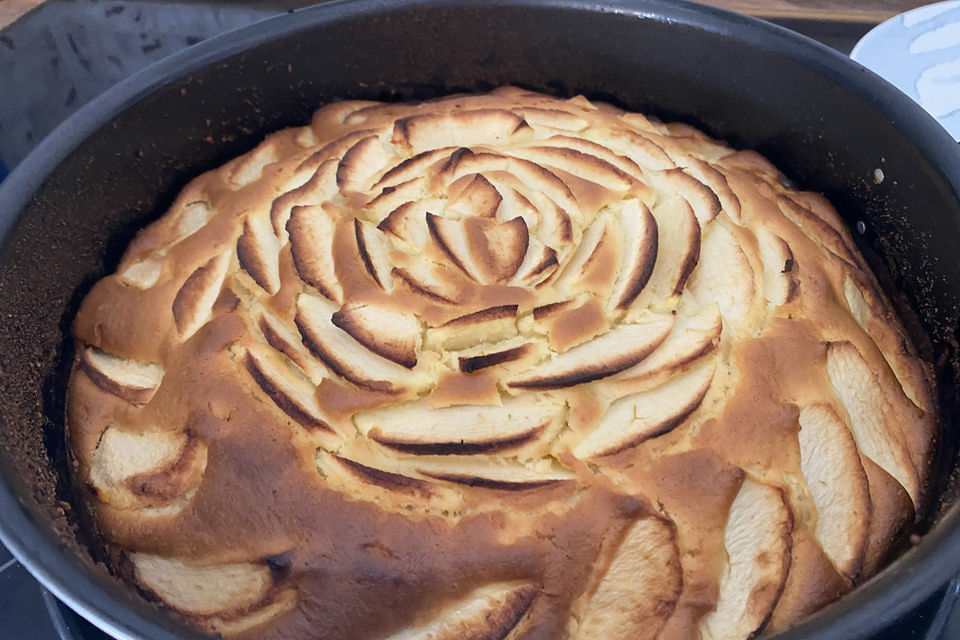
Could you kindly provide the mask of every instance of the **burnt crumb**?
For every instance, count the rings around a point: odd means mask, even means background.
[[[111,16],[120,14],[125,11],[125,7],[121,5],[110,7],[105,9],[105,16]]]
[[[15,50],[16,48],[14,41],[7,35],[0,35],[0,43],[4,44],[7,47],[11,50]]]
[[[159,39],[155,39],[148,44],[141,46],[141,50],[145,53],[148,53],[160,49],[161,45]]]
[[[75,87],[71,87],[68,93],[67,97],[65,101],[65,106],[71,106],[75,101],[77,96],[77,92]]]
[[[292,566],[293,556],[293,550],[289,550],[284,552],[267,557],[265,560],[270,570],[276,572],[285,572]]]
[[[200,42],[204,39],[194,35],[187,35],[184,40],[187,45],[191,46]]]

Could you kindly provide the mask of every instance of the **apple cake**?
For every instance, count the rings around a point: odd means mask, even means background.
[[[407,105],[347,100],[320,108],[308,126],[280,131],[243,156],[190,182],[167,213],[136,236],[116,270],[87,294],[74,325],[77,357],[69,389],[67,421],[74,476],[120,574],[160,606],[216,635],[263,639],[743,639],[784,629],[879,571],[924,508],[937,421],[932,379],[837,213],[821,195],[799,191],[763,156],[719,143],[689,125],[671,124],[579,97],[567,100],[509,88]]]

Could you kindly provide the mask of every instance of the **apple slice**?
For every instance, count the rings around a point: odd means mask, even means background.
[[[465,349],[480,343],[499,342],[517,334],[517,305],[499,305],[454,318],[439,327],[428,329],[426,334],[425,343],[432,349],[453,351]]]
[[[532,146],[513,149],[509,150],[510,155],[530,161],[550,169],[555,168],[599,185],[604,188],[617,192],[627,192],[634,184],[634,179],[612,164],[596,156],[576,149],[560,146]]]
[[[195,200],[184,204],[179,210],[171,215],[176,221],[176,235],[173,243],[179,242],[192,235],[204,227],[214,217],[215,212],[210,203],[202,200]]]
[[[754,636],[768,618],[781,594],[789,569],[792,516],[780,490],[746,479],[731,507],[724,535],[724,545],[727,556],[727,569],[720,578],[719,595],[715,610],[707,614],[701,622],[701,633],[708,640],[742,640]]]
[[[151,592],[166,605],[193,618],[203,627],[218,634],[231,635],[239,634],[264,624],[296,606],[296,594],[292,589],[276,590],[273,573],[265,563],[241,563],[210,565],[179,558],[172,558],[144,553],[133,553],[129,556],[134,568],[134,577],[141,586]]]
[[[590,225],[584,231],[579,244],[562,269],[553,284],[555,289],[565,295],[570,295],[581,292],[584,288],[583,283],[590,268],[597,266],[598,256],[604,255],[604,248],[619,247],[620,240],[616,221],[610,215],[602,214],[596,217]],[[590,293],[599,293],[594,290]]]
[[[624,202],[620,220],[620,224],[624,247],[619,273],[609,299],[610,306],[617,310],[623,310],[629,307],[647,284],[652,274],[656,262],[658,247],[658,233],[657,224],[648,208],[637,199],[631,199]]]
[[[458,364],[460,372],[471,373],[490,367],[511,363],[533,354],[533,345],[519,337],[499,343],[493,343],[485,342],[477,348],[465,352],[458,356]]]
[[[698,263],[701,246],[701,231],[700,226],[689,204],[681,198],[671,197],[660,201],[651,211],[656,222],[657,236],[657,257],[653,270],[646,286],[639,297],[639,305],[653,305],[680,295],[685,287],[689,276]]]
[[[506,279],[515,273],[522,262],[527,250],[529,235],[525,221],[521,217],[505,222],[473,217],[460,220],[448,220],[428,212],[426,218],[431,237],[456,266],[475,282],[490,284]]]
[[[221,253],[211,258],[188,277],[178,292],[173,302],[172,309],[175,323],[179,332],[184,340],[193,335],[196,331],[210,320],[214,303],[221,291],[231,259],[231,253]]]
[[[389,309],[370,304],[349,302],[332,315],[331,320],[334,325],[376,354],[409,369],[413,368],[417,362],[417,352],[420,340],[420,324],[414,314]]]
[[[342,193],[363,192],[367,183],[387,165],[390,155],[376,135],[371,135],[359,141],[347,150],[338,164],[336,176],[336,183]]]
[[[511,387],[522,389],[547,389],[567,387],[582,384],[612,375],[636,364],[652,352],[669,334],[673,321],[671,317],[667,316],[640,324],[621,324],[605,334],[586,342],[548,360],[541,362],[523,374],[510,380],[507,384]]]
[[[266,166],[279,160],[279,148],[271,136],[266,139],[253,150],[231,162],[228,177],[229,182],[233,187],[238,188],[248,185],[258,179]]]
[[[290,236],[292,254],[295,267],[302,281],[313,287],[329,300],[340,303],[343,301],[343,288],[336,276],[333,254],[333,240],[339,217],[329,208],[324,206],[295,206],[292,211],[286,226]]]
[[[547,399],[525,396],[507,400],[500,406],[464,405],[435,409],[423,401],[362,412],[355,416],[354,421],[363,435],[389,448],[414,454],[465,455],[513,449],[534,440],[552,424],[561,419],[565,405],[552,403]]]
[[[422,248],[430,238],[430,234],[426,221],[428,206],[423,202],[409,201],[393,209],[378,225],[379,230],[418,248]]]
[[[558,267],[557,251],[543,244],[534,238],[530,238],[525,256],[513,275],[506,284],[535,287],[546,282],[555,274]]]
[[[291,360],[295,364],[308,376],[314,385],[318,385],[329,373],[328,369],[319,361],[313,357],[303,345],[299,333],[294,329],[266,310],[261,310],[257,320],[257,326],[262,333],[268,345]]]
[[[387,171],[383,175],[370,189],[371,193],[387,194],[389,189],[418,180],[424,182],[423,178],[430,173],[429,169],[445,158],[449,158],[456,149],[455,147],[446,147],[422,152],[404,160]]]
[[[162,507],[198,485],[206,467],[208,449],[199,439],[183,431],[154,431],[128,432],[111,423],[104,431],[93,452],[89,469],[89,481],[101,502],[120,509],[140,509]]]
[[[595,429],[574,447],[573,454],[580,459],[592,459],[616,453],[668,432],[682,423],[700,406],[711,387],[716,367],[714,363],[708,362],[673,378],[659,387],[622,398],[611,405]]]
[[[119,280],[124,284],[141,290],[145,290],[154,286],[158,281],[161,274],[164,254],[159,252],[134,262],[118,273]]]
[[[892,309],[881,293],[862,278],[855,278],[847,275],[844,280],[844,295],[851,313],[859,325],[871,336],[895,375],[907,397],[917,406],[931,415],[935,411],[929,379],[917,359],[911,344],[895,326],[891,324],[891,319],[895,317]]]
[[[777,203],[784,216],[800,228],[807,236],[813,240],[829,253],[851,266],[858,267],[860,262],[856,254],[850,247],[839,232],[821,217],[806,207],[787,196],[778,196]]]
[[[245,270],[258,285],[270,294],[278,293],[280,287],[279,262],[280,242],[272,230],[268,221],[257,217],[248,216],[243,222],[243,232],[240,236],[237,243],[237,254],[240,267]]]
[[[406,368],[378,355],[334,324],[332,320],[336,308],[324,299],[315,295],[301,294],[297,303],[296,323],[303,339],[304,345],[333,372],[356,385],[374,391],[399,393],[411,386],[421,387],[427,382]]]
[[[448,147],[467,147],[478,144],[496,145],[508,143],[520,134],[530,129],[523,119],[510,111],[498,109],[459,110],[446,113],[430,113],[402,118],[394,123],[392,143],[409,152],[416,153],[426,150]]]
[[[607,127],[592,127],[583,132],[584,137],[613,151],[626,156],[644,170],[664,170],[676,167],[675,163],[661,147],[638,132],[625,129],[612,130]]]
[[[859,450],[897,480],[909,494],[915,507],[919,504],[920,492],[920,483],[899,424],[885,396],[885,392],[868,364],[854,345],[848,342],[833,342],[828,346],[827,361],[827,371],[835,392],[849,415],[850,428]]]
[[[680,594],[682,578],[680,561],[673,528],[659,518],[644,518],[631,525],[615,549],[598,583],[593,587],[584,611],[579,614],[579,624],[572,636],[573,640],[597,640],[603,638],[629,638],[633,640],[654,640],[672,612]]]
[[[282,411],[295,421],[307,429],[333,431],[324,419],[320,408],[315,398],[315,387],[301,371],[299,374],[283,363],[279,357],[263,346],[249,345],[243,358],[244,366],[257,385],[274,403]]]
[[[516,626],[533,601],[539,590],[532,584],[523,582],[489,584],[476,589],[463,598],[444,607],[433,619],[390,635],[383,640],[485,640],[505,639]]]
[[[546,127],[576,132],[585,129],[590,123],[582,116],[560,109],[522,106],[513,108],[513,112],[518,114],[533,128]]]
[[[540,142],[541,145],[563,147],[576,150],[596,157],[615,167],[625,174],[640,182],[644,177],[644,173],[637,163],[625,156],[617,154],[607,147],[583,138],[566,135],[556,135]]]
[[[681,371],[692,362],[714,351],[720,341],[722,330],[722,318],[717,304],[711,304],[700,309],[692,316],[678,316],[671,332],[661,345],[648,357],[633,367],[626,370],[615,379],[608,382],[620,389],[628,389],[640,383],[646,383],[651,380],[675,374]]]
[[[368,219],[382,222],[385,217],[395,209],[408,202],[419,202],[430,197],[428,181],[424,175],[407,181],[394,186],[384,187],[380,193],[367,201],[363,208],[364,216]],[[436,203],[440,203],[439,197]]]
[[[741,216],[741,204],[739,199],[730,187],[726,177],[712,165],[691,155],[687,155],[681,160],[684,171],[705,185],[716,195],[722,209],[734,222],[740,222]]]
[[[723,319],[734,324],[744,319],[752,307],[756,293],[755,273],[735,233],[724,224],[713,224],[707,232],[701,247],[698,266],[692,273],[685,288],[695,301],[702,305],[718,302]]]
[[[89,378],[101,389],[133,404],[142,405],[148,403],[153,397],[163,378],[165,370],[160,364],[142,362],[118,357],[94,347],[87,347],[82,350],[80,356],[80,366]]]
[[[415,469],[420,475],[436,480],[483,489],[512,492],[529,491],[573,482],[575,478],[573,473],[565,469],[552,469],[548,470],[534,469],[511,463],[501,464],[480,461],[448,460],[432,462],[418,462]]]
[[[717,196],[710,188],[678,167],[660,172],[650,172],[649,177],[650,181],[653,186],[667,193],[678,195],[684,198],[691,206],[701,227],[705,227],[720,214],[721,204]]]
[[[459,180],[467,180],[466,184],[449,199],[444,210],[445,217],[449,217],[446,212],[450,212],[459,217],[472,216],[487,218],[494,217],[503,199],[498,190],[482,174],[474,174],[470,176],[465,176]]]
[[[760,228],[755,232],[763,268],[764,293],[766,298],[774,307],[778,307],[790,301],[797,295],[799,284],[795,276],[795,262],[793,254],[789,246],[783,239],[764,228]]]
[[[359,256],[367,271],[379,287],[388,292],[393,290],[393,278],[391,274],[393,266],[389,257],[390,243],[381,231],[359,218],[354,218],[355,234]]]
[[[302,185],[275,198],[271,205],[270,214],[271,223],[274,233],[283,245],[288,241],[287,225],[294,208],[298,206],[318,206],[327,201],[337,192],[336,175],[338,160],[332,159],[321,164],[310,179]]]
[[[455,305],[462,294],[462,288],[453,278],[451,273],[445,265],[426,259],[413,259],[409,264],[402,267],[396,267],[391,271],[391,275],[403,283],[410,291],[436,302]]]
[[[871,509],[868,481],[855,441],[849,430],[833,409],[826,405],[815,405],[803,408],[799,416],[800,431],[798,435],[801,455],[801,468],[816,507],[817,517],[814,534],[819,544],[841,574],[852,584],[856,581],[863,563],[870,523]]]

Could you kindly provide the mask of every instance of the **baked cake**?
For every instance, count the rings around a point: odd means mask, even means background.
[[[68,427],[76,481],[87,491],[87,508],[118,559],[115,569],[157,603],[216,635],[262,639],[741,639],[786,628],[878,571],[923,509],[937,421],[931,379],[837,213],[822,196],[798,191],[760,154],[733,149],[684,124],[669,124],[579,97],[566,100],[509,88],[410,105],[341,101],[318,110],[309,126],[276,132],[251,152],[190,182],[164,216],[136,236],[115,273],[101,280],[85,299],[74,326],[78,357],[69,388]]]

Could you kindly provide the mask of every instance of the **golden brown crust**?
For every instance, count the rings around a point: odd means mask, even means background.
[[[273,134],[254,151],[191,182],[166,215],[139,235],[117,269],[86,296],[73,328],[79,351],[67,398],[70,446],[89,509],[108,541],[123,551],[139,587],[206,629],[226,636],[278,640],[306,637],[419,639],[622,638],[737,640],[788,627],[877,572],[928,501],[928,475],[937,425],[932,380],[836,212],[821,196],[797,191],[759,154],[731,149],[687,125],[667,124],[579,97],[568,100],[507,88],[415,104],[340,102],[318,110],[309,126]]]

